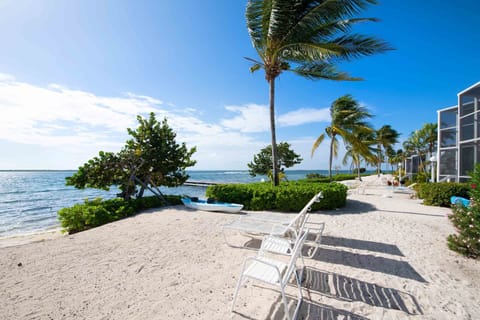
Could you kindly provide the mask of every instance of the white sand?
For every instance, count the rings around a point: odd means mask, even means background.
[[[220,226],[239,217],[235,215],[191,211],[179,206],[150,212],[70,236],[55,236],[27,244],[20,244],[9,239],[0,240],[0,319],[227,319],[281,319],[283,315],[278,290],[251,282],[240,290],[236,313],[230,314],[230,304],[244,258],[253,255],[256,251],[230,248],[224,244]],[[480,312],[480,261],[466,259],[447,249],[446,237],[455,231],[446,217],[450,209],[424,206],[407,195],[386,192],[385,187],[370,185],[363,194],[350,194],[346,209],[316,213],[311,220],[326,223],[322,247],[313,258],[306,259],[306,278],[303,291],[305,299],[298,319],[472,319],[478,319]],[[296,288],[289,286],[288,293],[294,296]]]

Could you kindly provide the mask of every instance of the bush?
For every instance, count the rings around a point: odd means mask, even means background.
[[[150,197],[143,197],[139,199],[128,200],[128,201],[118,198],[103,201],[100,197],[90,201],[86,199],[83,204],[76,204],[71,207],[64,208],[58,211],[58,215],[63,231],[67,232],[71,234],[82,231],[124,218],[135,214],[142,210],[164,206],[164,202],[157,197],[152,196]],[[166,200],[172,205],[181,204],[180,196],[165,196]]]
[[[420,183],[414,187],[417,192],[417,196],[422,199],[424,204],[429,205],[436,206],[449,207],[451,206],[450,201],[451,196],[457,196],[469,198],[469,185],[464,183],[457,183],[444,182],[440,183]]]
[[[306,175],[306,179],[317,179],[324,178],[327,176],[317,173],[309,173]]]
[[[331,179],[327,176],[323,176],[319,174],[311,173],[312,174],[307,174],[306,179],[301,179],[297,181],[303,182],[324,183],[329,183]],[[357,174],[350,174],[346,173],[344,174],[340,174],[332,175],[332,180],[335,181],[353,180],[357,178]]]
[[[207,187],[206,196],[214,198],[220,201],[238,203],[243,204],[246,210],[276,210],[284,212],[299,212],[311,198],[321,190],[324,197],[320,202],[313,205],[312,210],[323,210],[333,209],[345,206],[348,188],[345,185],[337,183],[319,183],[300,181],[293,181],[291,182],[285,182],[275,187],[270,183],[229,184],[216,185]]]
[[[474,258],[480,257],[480,206],[475,202],[468,208],[458,204],[453,207],[453,214],[448,217],[457,230],[458,234],[453,235],[449,235],[447,239],[449,248],[463,255]]]
[[[449,235],[447,239],[449,248],[459,253],[469,257],[476,258],[480,257],[480,191],[478,187],[480,184],[480,164],[477,164],[471,176],[472,176],[469,193],[471,199],[469,207],[464,207],[460,204],[452,206],[453,214],[448,216],[451,222],[452,222],[458,233],[453,235]]]

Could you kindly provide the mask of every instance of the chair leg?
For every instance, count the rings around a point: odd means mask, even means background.
[[[242,284],[243,280],[243,272],[242,270],[242,274],[240,278],[236,287],[236,289],[234,295],[233,301],[232,303],[231,312],[235,311],[234,310],[235,305],[238,294],[238,292]]]
[[[284,287],[281,287],[282,298],[284,306],[285,314],[288,320],[291,320],[290,314],[289,313],[288,306],[285,294]]]

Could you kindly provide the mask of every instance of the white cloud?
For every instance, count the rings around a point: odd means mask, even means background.
[[[172,103],[165,104],[156,98],[128,93],[120,97],[105,97],[78,90],[73,90],[58,84],[52,84],[46,87],[41,87],[13,80],[11,76],[0,75],[0,109],[2,116],[0,120],[0,147],[14,145],[22,161],[15,160],[15,154],[0,158],[3,169],[18,168],[14,164],[19,163],[25,168],[27,161],[25,156],[30,148],[37,153],[30,156],[31,165],[27,168],[65,169],[74,168],[96,155],[100,150],[111,151],[119,151],[128,137],[126,128],[137,126],[136,116],[140,114],[146,116],[152,111],[156,113],[158,120],[167,116],[169,125],[176,131],[178,142],[186,142],[188,147],[198,146],[194,157],[198,162],[196,168],[225,168],[229,169],[244,168],[253,156],[265,143],[257,141],[240,130],[231,129],[215,123],[216,119],[211,119],[211,124],[198,118],[199,113],[193,108],[179,108]],[[47,154],[61,155],[61,159],[43,161]]]
[[[266,132],[270,130],[270,122],[269,109],[266,105],[249,104],[242,106],[227,106],[226,110],[239,114],[231,119],[222,119],[221,124],[225,127],[247,133]],[[328,108],[320,109],[310,109],[306,108],[297,110],[296,110],[277,116],[277,125],[280,127],[288,127],[301,125],[309,123],[322,122],[326,122],[330,121],[330,114]]]
[[[184,108],[176,106],[173,102],[165,103],[156,98],[129,93],[116,97],[106,97],[56,84],[43,87],[17,81],[12,76],[0,74],[0,148],[7,150],[0,157],[0,169],[71,169],[77,167],[98,154],[100,150],[117,152],[121,149],[128,137],[126,128],[135,128],[137,124],[136,115],[148,116],[149,112],[155,112],[157,119],[168,118],[168,122],[177,134],[177,142],[186,142],[188,147],[198,147],[194,157],[197,161],[196,169],[246,169],[247,165],[259,150],[269,144],[269,115],[267,106],[254,104],[239,106],[227,106],[226,110],[234,114],[233,118],[220,120],[209,115],[207,120],[202,120],[202,109],[196,106]],[[325,110],[302,109],[282,115],[278,119],[279,126],[293,126],[315,121],[325,121]],[[305,168],[315,168],[309,153],[313,138],[294,142],[301,152],[305,160]]]
[[[221,121],[221,124],[227,128],[232,129],[238,130],[242,132],[248,133],[263,132],[270,130],[269,114],[269,110],[267,106],[254,104],[249,104],[244,106],[227,106],[226,109],[235,113],[239,113],[239,115],[231,119],[225,119]]]
[[[330,112],[328,108],[322,109],[301,109],[286,113],[278,117],[278,121],[279,125],[284,127],[302,125],[302,124],[320,122],[326,122],[330,121]]]

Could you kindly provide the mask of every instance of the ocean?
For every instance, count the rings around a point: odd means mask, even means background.
[[[65,178],[72,175],[76,171],[0,171],[0,237],[40,232],[59,228],[59,222],[57,218],[57,211],[62,208],[71,206],[77,203],[81,203],[86,199],[93,199],[99,197],[106,199],[114,198],[119,191],[116,187],[107,191],[92,189],[81,190],[65,185]],[[239,183],[258,182],[267,178],[263,176],[251,177],[247,171],[233,171],[218,170],[214,171],[188,171],[191,181],[204,181],[222,183],[234,182]],[[206,187],[188,186],[183,186],[175,188],[160,187],[162,193],[194,196],[201,197],[205,195]],[[327,175],[329,171],[321,170],[304,171],[300,170],[291,170],[286,172],[288,180],[296,180],[305,178],[308,173],[317,173]]]

